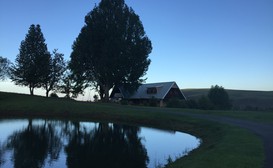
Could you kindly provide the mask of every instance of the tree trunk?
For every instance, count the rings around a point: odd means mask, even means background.
[[[46,96],[48,99],[49,95],[50,90],[48,88],[46,91]]]
[[[109,102],[109,90],[110,90],[108,85],[105,85],[104,88],[104,100],[105,102]]]
[[[29,87],[30,91],[30,95],[33,96],[34,94],[34,87],[32,87],[31,83]]]
[[[101,85],[99,85],[99,92],[100,98],[103,102],[104,98],[104,87]]]

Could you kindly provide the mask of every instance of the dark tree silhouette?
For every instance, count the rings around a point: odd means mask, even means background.
[[[64,55],[60,53],[57,52],[57,50],[56,48],[53,52],[53,56],[50,60],[50,70],[47,77],[46,77],[42,83],[43,88],[46,90],[46,97],[48,97],[51,90],[58,90],[58,85],[62,79],[64,71],[66,70],[66,64],[63,57]]]
[[[213,85],[209,91],[208,96],[209,99],[216,109],[220,109],[222,110],[229,109],[231,108],[231,104],[228,93],[226,91],[222,86],[215,85],[214,87]]]
[[[1,166],[4,162],[4,159],[2,158],[4,154],[5,149],[4,148],[2,144],[1,145],[1,140],[0,143],[0,168]]]
[[[1,158],[1,157],[6,151],[10,151],[12,154],[11,160],[15,168],[38,168],[47,166],[48,164],[54,166],[54,162],[58,161],[63,148],[65,153],[61,154],[66,156],[66,161],[67,167],[79,167],[83,168],[88,167],[93,167],[102,168],[107,167],[118,168],[122,167],[139,168],[146,168],[149,161],[146,148],[142,143],[142,139],[139,135],[139,127],[128,126],[113,124],[101,123],[91,127],[84,125],[79,122],[55,121],[34,122],[30,119],[27,126],[19,130],[14,131],[4,142],[2,146],[0,141],[0,165],[4,163],[6,158]]]
[[[0,80],[4,80],[9,74],[9,67],[10,63],[8,59],[0,56]]]
[[[13,82],[17,85],[28,86],[32,96],[34,93],[34,88],[41,87],[43,81],[47,80],[50,73],[50,54],[47,49],[47,45],[45,44],[45,40],[41,30],[40,25],[31,25],[29,29],[28,33],[25,38],[21,43],[19,51],[20,51],[16,58],[15,63],[11,69],[11,78]]]
[[[136,127],[127,127],[116,125],[111,126],[108,124],[98,124],[100,125],[90,132],[85,129],[80,129],[78,124],[76,125],[72,135],[70,133],[70,139],[68,144],[65,149],[67,156],[67,167],[80,167],[84,168],[91,167],[103,168],[106,167],[119,168],[123,167],[138,168],[147,168],[148,159],[147,152],[144,146],[142,145],[141,140],[138,136],[139,129]]]
[[[131,90],[135,90],[145,79],[141,79],[147,71],[151,60],[148,57],[152,50],[152,45],[144,30],[144,28],[137,14],[125,4],[124,0],[102,0],[91,12],[86,15],[85,20],[85,24],[73,45],[72,48],[70,68],[78,81],[82,80],[85,83],[91,83],[96,87],[100,94],[101,99],[108,100],[109,98],[109,90],[116,85],[122,85]]]
[[[8,142],[7,147],[13,150],[13,162],[15,168],[40,168],[44,166],[46,158],[49,157],[49,161],[53,162],[52,161],[59,157],[59,154],[62,146],[61,141],[59,137],[51,126],[46,124],[37,126],[32,124],[32,120],[29,120],[28,127],[20,131],[15,132],[8,138]]]
[[[82,88],[83,84],[81,80],[76,81],[77,79],[67,67],[66,69],[62,75],[61,80],[58,86],[58,91],[61,93],[65,94],[65,98],[69,98],[67,99],[73,98],[75,98],[79,95],[77,94],[82,94],[83,92]]]

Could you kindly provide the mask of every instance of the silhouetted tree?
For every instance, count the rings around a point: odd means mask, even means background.
[[[8,139],[8,143],[7,145],[8,149],[13,149],[13,158],[14,168],[40,168],[44,166],[46,158],[49,157],[49,161],[53,162],[52,161],[59,157],[59,155],[62,145],[60,138],[53,128],[49,125],[46,124],[42,125],[33,125],[31,120],[29,120],[28,127],[19,131],[14,132]]]
[[[47,80],[50,73],[50,54],[47,49],[47,45],[45,44],[45,40],[41,30],[40,25],[31,25],[29,29],[28,33],[25,38],[21,43],[19,51],[20,51],[16,58],[15,63],[11,69],[11,78],[13,82],[17,85],[28,86],[32,96],[34,93],[34,88],[41,87],[43,82],[43,81]]]
[[[64,72],[66,68],[66,65],[63,57],[64,55],[60,53],[57,52],[57,49],[56,49],[54,50],[53,51],[53,56],[50,60],[50,67],[48,75],[44,80],[42,83],[43,88],[46,90],[46,97],[48,97],[51,90],[56,90],[58,89],[58,85],[62,78]]]
[[[222,86],[215,85],[214,87],[213,85],[209,91],[208,96],[209,99],[212,103],[216,109],[223,109],[221,110],[229,109],[231,108],[231,104],[228,93],[226,91]]]
[[[75,125],[75,129],[71,135],[68,144],[65,148],[65,152],[67,153],[67,167],[80,167],[84,168],[90,167],[105,168],[103,167],[122,168],[130,168],[147,168],[147,164],[149,160],[147,155],[147,151],[141,142],[141,138],[139,138],[138,133],[139,129],[136,127],[125,127],[117,125],[110,126],[109,124],[99,124],[99,126],[89,132],[85,129],[80,129],[79,125]]]
[[[65,97],[70,99],[71,98],[76,98],[78,95],[83,93],[83,89],[82,87],[83,85],[82,80],[75,81],[78,79],[71,73],[71,71],[70,70],[66,68],[66,69],[63,73],[62,78],[61,76],[61,81],[58,87],[58,91],[66,95],[65,96]]]
[[[77,80],[82,80],[84,84],[92,82],[99,92],[101,99],[108,100],[109,98],[109,90],[115,85],[122,85],[130,90],[134,90],[138,88],[139,84],[144,81],[143,77],[147,71],[151,60],[148,57],[152,50],[152,45],[144,30],[142,23],[136,13],[125,4],[124,0],[102,0],[91,12],[86,15],[85,20],[85,24],[73,45],[72,50],[70,67],[75,77],[77,76]]]
[[[8,59],[0,56],[0,80],[4,80],[9,74],[9,67],[10,63]]]
[[[4,158],[3,157],[5,150],[5,149],[1,143],[1,140],[0,143],[0,168],[1,166],[4,162]]]

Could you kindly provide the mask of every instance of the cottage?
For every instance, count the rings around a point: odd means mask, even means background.
[[[115,87],[112,92],[110,96],[111,100],[127,100],[135,104],[140,104],[150,102],[151,100],[156,101],[159,105],[160,106],[164,106],[165,102],[171,99],[177,99],[186,100],[186,98],[179,88],[176,82],[163,82],[161,83],[156,83],[144,84],[140,85],[138,89],[132,94],[131,94],[127,91],[121,87]]]

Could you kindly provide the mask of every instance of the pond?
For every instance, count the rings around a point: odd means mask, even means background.
[[[37,167],[53,168],[51,167],[61,168],[66,167],[70,168],[81,167],[97,167],[102,168],[106,167],[119,168],[151,168],[160,167],[164,165],[169,161],[185,155],[193,149],[197,148],[200,144],[200,140],[195,137],[185,133],[132,126],[107,123],[77,122],[68,121],[34,120],[27,119],[23,120],[0,120],[0,168]]]

